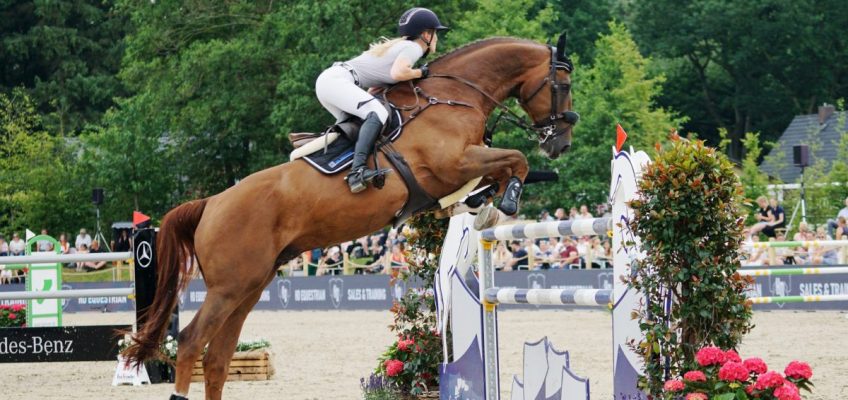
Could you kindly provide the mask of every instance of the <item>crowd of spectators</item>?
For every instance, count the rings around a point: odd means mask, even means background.
[[[68,235],[64,233],[58,234],[58,249],[61,254],[90,253],[100,253],[110,251],[99,240],[93,239],[86,229],[82,228],[72,244],[67,240]],[[26,254],[26,243],[17,232],[13,232],[8,243],[5,235],[0,234],[0,256],[22,256]],[[65,264],[66,268],[72,268],[77,272],[87,272],[100,270],[110,264],[104,261],[97,262],[80,262]],[[120,230],[116,239],[111,243],[113,251],[120,252],[128,252],[131,247],[131,240],[128,230]],[[0,284],[23,282],[23,276],[18,269],[8,269],[0,264]],[[38,240],[32,250],[40,252],[53,252],[57,250],[51,240]],[[41,229],[41,235],[49,235],[48,229]]]
[[[787,228],[785,212],[776,199],[768,199],[761,197],[756,200],[759,207],[754,216],[757,222],[745,230],[746,239],[743,245],[743,265],[758,266],[785,265],[831,265],[845,263],[848,256],[848,247],[841,243],[832,242],[836,240],[848,240],[848,197],[844,201],[845,207],[840,210],[835,218],[817,226],[803,222],[798,223],[797,231],[792,234],[791,241],[800,243],[787,247],[764,247],[755,245],[762,240],[781,242],[787,242]]]

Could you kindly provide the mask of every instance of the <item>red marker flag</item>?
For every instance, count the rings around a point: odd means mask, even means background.
[[[627,137],[627,135],[623,128],[622,128],[620,124],[617,124],[616,127],[617,136],[616,139],[616,151],[619,152],[621,151],[625,141],[626,141]]]
[[[150,222],[150,217],[137,211],[133,211],[133,224],[136,229],[143,228],[149,226]]]

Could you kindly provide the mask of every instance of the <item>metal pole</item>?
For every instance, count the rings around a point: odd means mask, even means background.
[[[77,289],[54,291],[38,291],[16,292],[0,292],[0,300],[15,300],[38,299],[60,299],[90,297],[122,297],[129,296],[134,294],[134,288],[116,288],[94,289]]]
[[[807,222],[806,217],[806,209],[805,192],[804,171],[805,169],[802,165],[801,170],[801,204],[802,222],[806,223]]]

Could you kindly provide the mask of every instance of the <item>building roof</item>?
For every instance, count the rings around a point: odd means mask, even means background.
[[[848,131],[848,112],[835,112],[822,118],[824,123],[820,123],[820,114],[812,114],[795,116],[776,144],[759,168],[771,177],[779,179],[784,183],[795,183],[800,181],[800,168],[793,163],[793,146],[805,144],[810,146],[810,164],[814,165],[821,160],[826,163],[825,172],[829,172],[832,162],[836,158],[841,135]],[[839,121],[843,124],[842,129],[838,129]]]

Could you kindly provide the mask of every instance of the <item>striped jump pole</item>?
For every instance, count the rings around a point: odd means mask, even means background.
[[[844,247],[848,246],[848,240],[816,240],[814,241],[786,241],[780,242],[776,241],[760,242],[746,243],[741,246],[744,248],[762,249],[769,248],[779,248],[802,247]]]
[[[32,291],[0,292],[0,300],[18,300],[41,299],[62,299],[92,297],[126,297],[134,295],[134,288],[105,288],[103,289],[76,289],[52,291]]]
[[[802,296],[786,296],[764,297],[753,297],[747,299],[755,304],[787,303],[799,303],[820,302],[843,301],[848,301],[848,294],[842,294],[840,295],[824,295]]]
[[[585,236],[608,235],[612,228],[610,218],[588,218],[584,219],[563,221],[557,221],[499,226],[485,230],[481,232],[481,239],[489,241],[500,240],[531,239],[571,236]]]
[[[115,261],[128,260],[133,258],[132,252],[112,252],[108,253],[85,253],[63,254],[40,254],[20,256],[6,256],[0,257],[0,265],[22,265],[48,263],[96,262],[105,261]]]
[[[781,276],[804,275],[818,275],[841,274],[848,274],[848,267],[817,267],[815,268],[796,268],[774,269],[762,269],[740,270],[737,272],[742,276]]]
[[[522,304],[545,305],[570,305],[593,306],[605,306],[612,302],[613,293],[612,290],[604,289],[519,289],[493,288],[487,290],[485,298],[486,302],[494,304]]]

